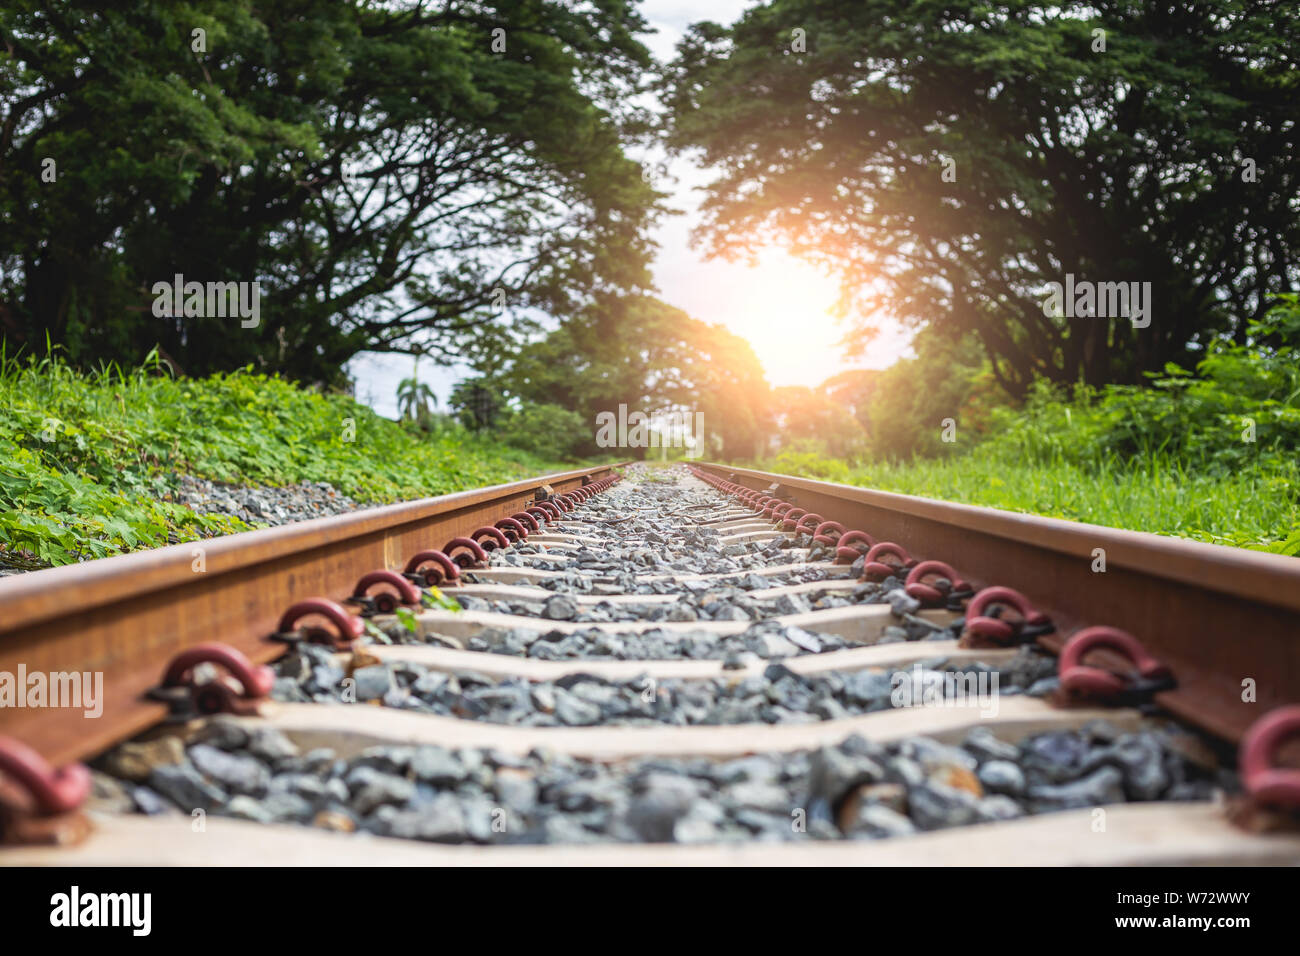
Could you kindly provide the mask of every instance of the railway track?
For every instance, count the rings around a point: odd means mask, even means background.
[[[0,800],[6,865],[165,864],[954,864],[1300,864],[1300,779],[1293,742],[1300,734],[1299,572],[1291,560],[718,466],[594,469],[0,581],[0,675],[101,674],[98,717],[76,707],[0,706]]]

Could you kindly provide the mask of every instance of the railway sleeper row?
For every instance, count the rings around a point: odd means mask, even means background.
[[[235,714],[186,714],[104,754],[92,764],[91,833],[66,823],[24,830],[26,844],[2,851],[11,863],[121,863],[622,864],[757,863],[960,864],[1298,863],[1300,846],[1292,811],[1251,799],[1223,748],[1163,716],[1141,692],[1083,700],[1062,689],[1057,659],[1033,643],[1051,625],[1015,592],[972,596],[952,570],[809,519],[737,503],[680,467],[667,471],[632,468],[626,481],[501,529],[398,575],[381,575],[355,595],[366,623],[327,602],[309,606],[277,637],[290,645],[272,669],[237,680],[206,662],[185,673],[195,702],[214,685]],[[1013,641],[988,640],[1008,629]]]

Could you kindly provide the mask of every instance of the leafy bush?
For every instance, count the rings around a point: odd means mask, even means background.
[[[510,446],[524,450],[549,460],[571,459],[583,445],[591,440],[592,428],[579,413],[565,409],[558,405],[524,402],[520,408],[512,413],[496,433],[499,440]]]
[[[846,483],[850,481],[850,471],[847,462],[827,456],[825,446],[816,440],[799,440],[784,448],[771,460],[763,462],[762,466],[765,470],[835,482]]]
[[[1062,461],[1094,469],[1105,464],[1171,459],[1186,467],[1225,475],[1246,467],[1282,467],[1300,451],[1300,351],[1293,343],[1300,341],[1300,304],[1290,295],[1258,322],[1251,322],[1249,343],[1216,342],[1193,374],[1172,364],[1147,387],[1111,385],[1100,390],[1078,386],[1070,397],[1040,381],[1023,408],[997,410],[993,434],[983,450],[1006,459],[1050,464]]]
[[[990,408],[1009,400],[996,384],[978,344],[972,336],[955,341],[933,330],[923,330],[914,341],[915,357],[900,360],[880,374],[859,413],[869,434],[870,458],[876,460],[907,460],[953,453],[954,446],[941,440],[944,420],[950,418],[958,423],[962,437],[978,438],[987,431]]]

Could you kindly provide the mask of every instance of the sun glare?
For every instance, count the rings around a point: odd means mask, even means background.
[[[845,363],[839,343],[846,329],[832,314],[838,294],[837,281],[781,250],[765,250],[756,266],[712,260],[702,266],[709,279],[694,286],[689,303],[679,302],[690,313],[706,321],[718,322],[750,342],[772,385],[817,385],[846,368],[857,366],[885,367],[896,359],[906,345],[895,336],[882,336],[862,361]]]

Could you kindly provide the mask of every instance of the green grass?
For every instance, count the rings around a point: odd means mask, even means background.
[[[1155,462],[1143,467],[1086,469],[1065,462],[1050,466],[1009,463],[976,453],[963,457],[915,462],[909,465],[877,464],[849,472],[850,484],[1008,510],[1295,555],[1300,553],[1300,508],[1295,499],[1300,479],[1295,467],[1281,473],[1251,472],[1217,476],[1190,474],[1171,462]]]
[[[248,528],[236,518],[198,514],[168,499],[180,473],[250,485],[286,485],[304,480],[327,481],[359,502],[378,503],[438,494],[520,478],[562,467],[445,424],[430,436],[380,417],[347,396],[319,394],[273,377],[241,372],[198,380],[173,378],[154,362],[129,373],[115,368],[85,375],[54,357],[22,361],[0,357],[0,561],[10,565],[62,564]]]
[[[1084,466],[1064,460],[1041,462],[1009,460],[1002,445],[991,444],[962,455],[938,459],[918,459],[908,463],[877,463],[855,466],[808,452],[788,452],[757,465],[765,470],[974,505],[1300,556],[1300,465],[1270,456],[1254,467],[1197,470],[1164,454],[1122,463],[1112,459]]]

